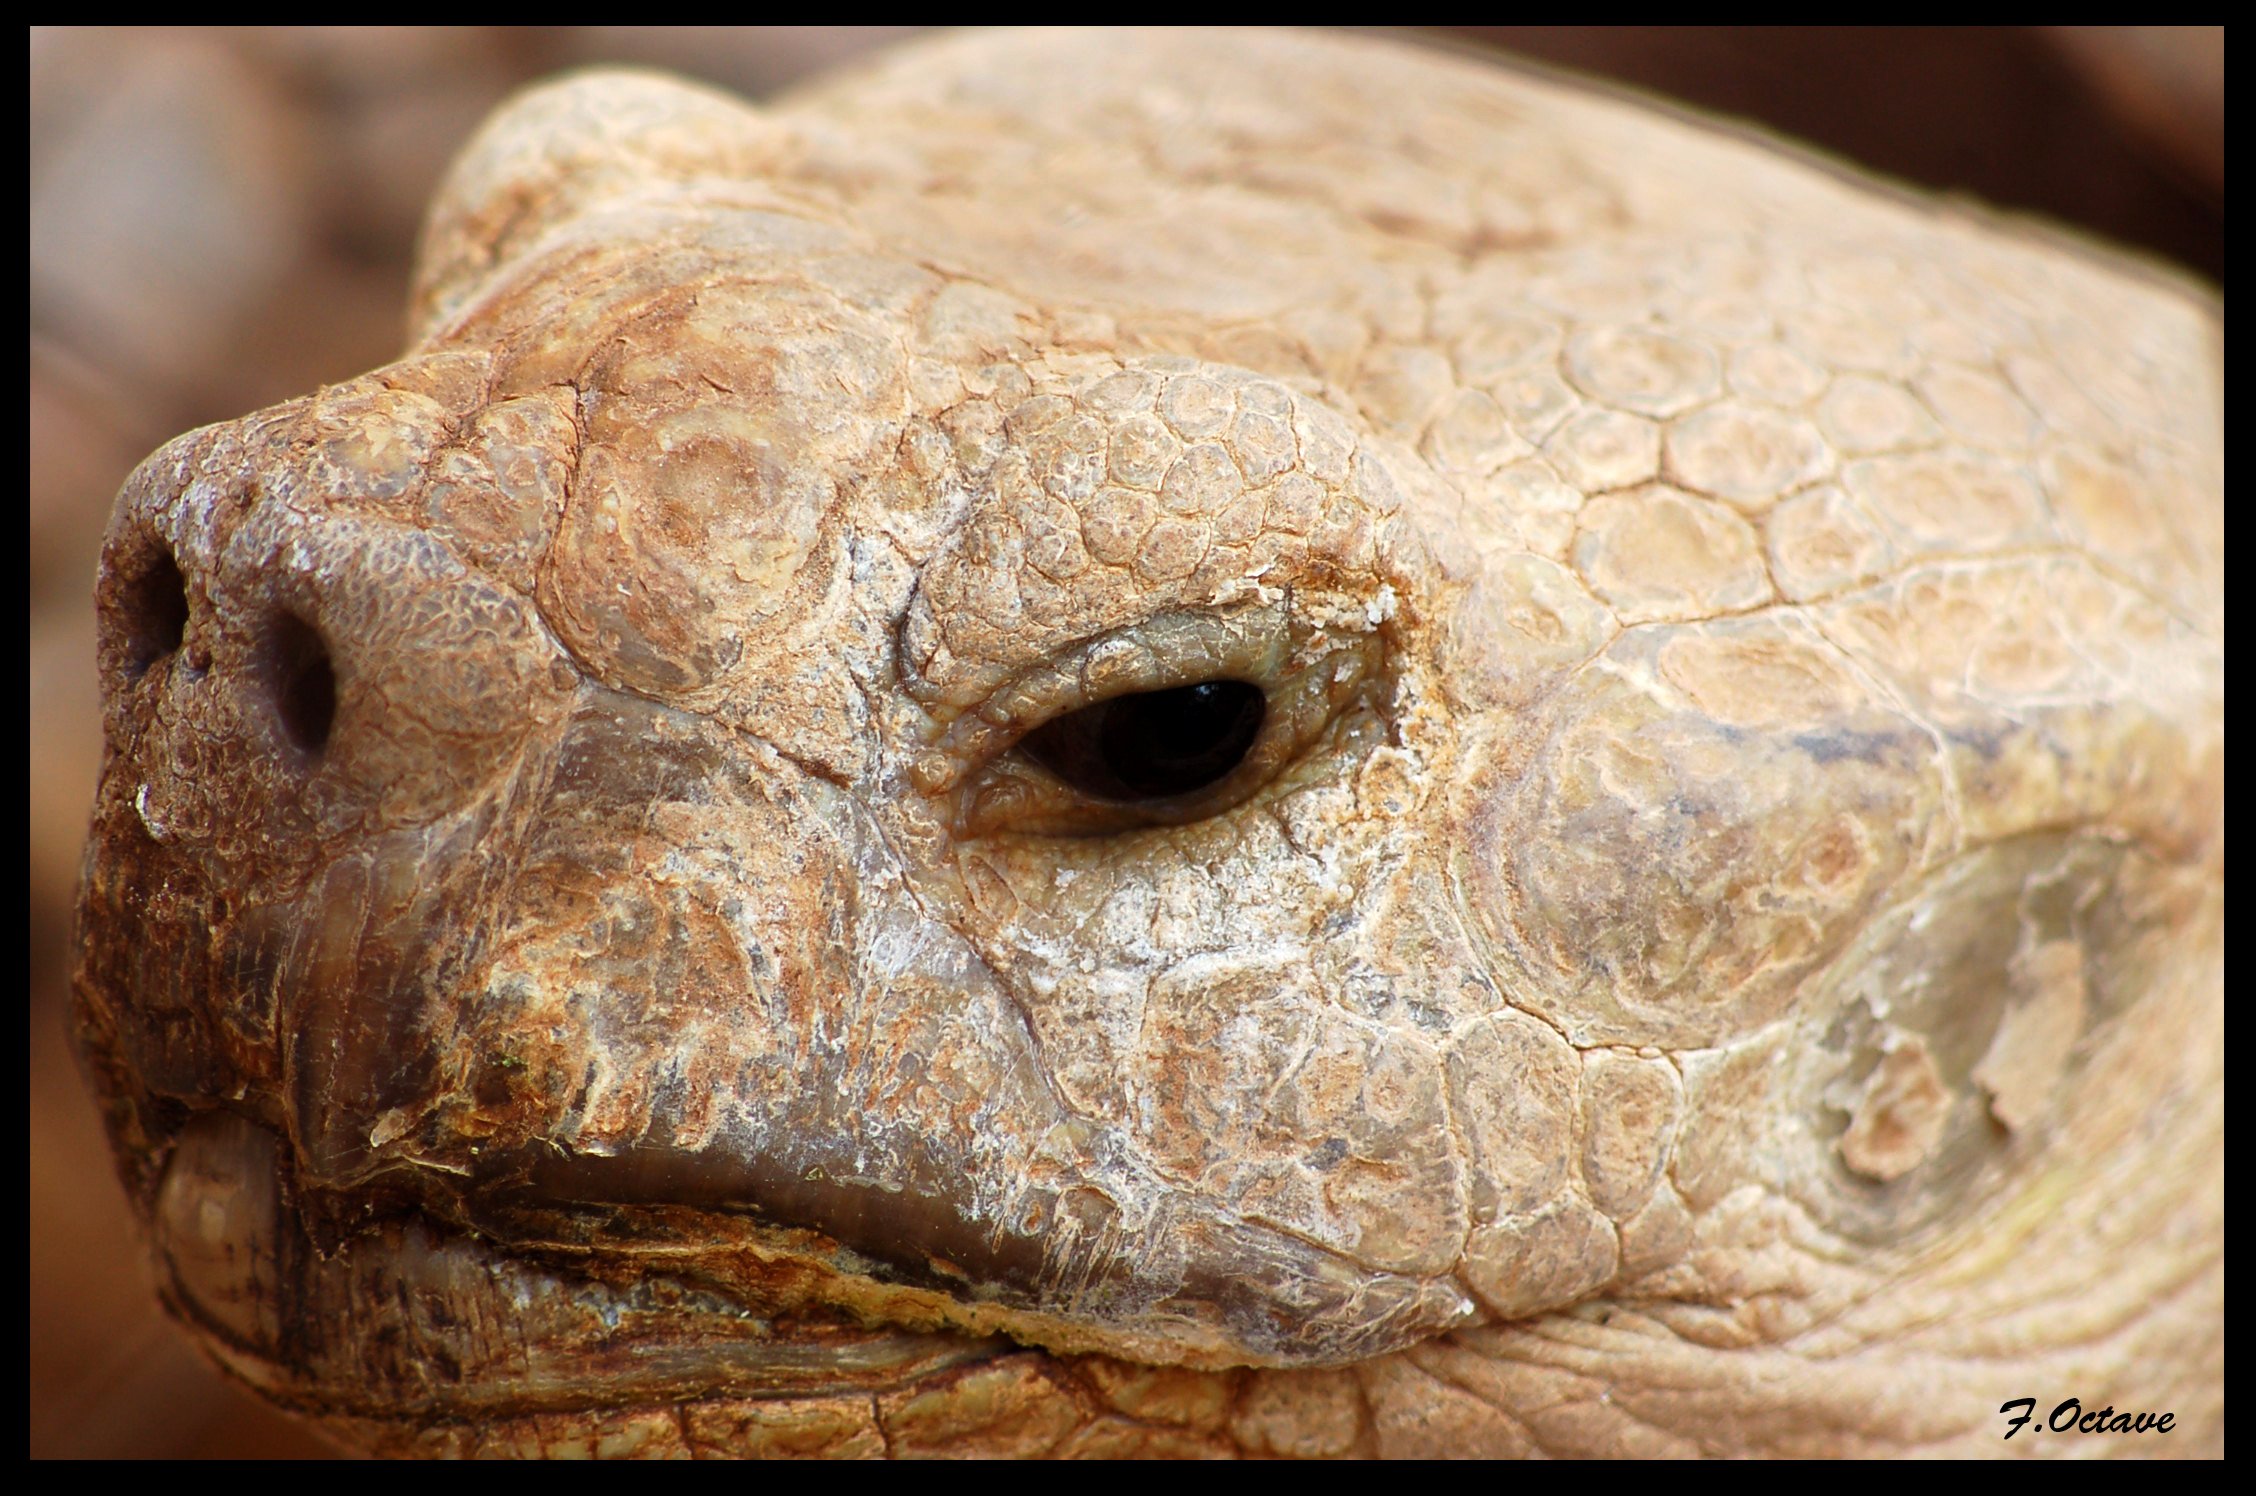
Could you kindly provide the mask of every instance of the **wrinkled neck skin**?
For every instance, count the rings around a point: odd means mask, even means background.
[[[1336,38],[953,39],[766,112],[659,78],[594,74],[530,93],[485,128],[432,213],[410,355],[377,373],[167,445],[121,494],[101,577],[107,746],[81,914],[78,1033],[172,1309],[225,1369],[357,1449],[416,1454],[1851,1455],[2217,1451],[2223,1435],[2221,328],[2213,306],[2082,255],[1878,195],[1756,146],[1514,76]],[[1241,756],[1134,794],[1116,757],[1094,793],[1036,732],[1107,702],[1219,680],[1251,702]],[[2016,1399],[2173,1416],[2170,1433],[2008,1433]]]

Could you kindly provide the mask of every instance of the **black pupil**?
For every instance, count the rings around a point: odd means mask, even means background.
[[[1262,690],[1242,681],[1219,680],[1114,698],[1061,717],[1028,736],[1024,745],[1030,754],[1073,787],[1098,798],[1131,801],[1165,799],[1195,792],[1222,780],[1238,766],[1258,736],[1267,710]]]

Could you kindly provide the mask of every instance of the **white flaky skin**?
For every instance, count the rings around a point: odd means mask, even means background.
[[[927,44],[764,109],[651,75],[588,74],[527,93],[484,128],[434,207],[402,363],[164,448],[122,495],[103,574],[110,743],[82,920],[80,1036],[175,1308],[230,1370],[361,1447],[421,1453],[1575,1455],[2201,1453],[2223,1446],[2222,320],[2214,303],[2153,274],[1618,101],[1385,43],[1283,34],[973,36]],[[1024,746],[1040,727],[1106,698],[1227,677],[1264,694],[1261,736],[1218,784],[1153,805],[1091,798]],[[2173,1416],[2166,1433],[2013,1429],[2003,1403]]]

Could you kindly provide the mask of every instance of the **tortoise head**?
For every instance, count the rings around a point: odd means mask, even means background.
[[[528,95],[471,147],[432,219],[412,355],[377,373],[166,446],[120,496],[100,579],[108,744],[81,914],[80,1038],[176,1309],[236,1372],[292,1404],[363,1429],[874,1395],[1035,1346],[1050,1364],[1317,1369],[1630,1303],[1779,1342],[1888,1285],[1938,1303],[2014,1220],[2046,1242],[2134,1199],[2183,1200],[2184,1170],[2090,1183],[2136,1125],[2204,1137],[2204,1055],[2151,1039],[2198,1030],[2215,997],[2222,669],[2198,558],[2096,560],[2082,530],[2124,465],[1955,440],[1867,444],[1901,383],[1826,372],[1812,339],[1848,343],[1836,302],[1737,333],[1681,295],[1610,318],[1560,310],[1527,255],[1445,285],[1410,235],[1388,287],[1340,276],[1373,224],[1242,192],[1178,231],[1125,243],[1104,181],[1061,182],[1053,253],[1033,254],[1007,162],[932,186],[954,124],[859,136],[647,78],[592,76]],[[1960,233],[1753,155],[1777,192],[1826,193],[1910,245]],[[1944,285],[1909,258],[1859,284],[1881,316]],[[1326,313],[1362,340],[1339,355],[1297,311],[1328,264]],[[1275,286],[1248,272],[1242,245],[1293,229]],[[1802,367],[1836,403],[1765,398]],[[1261,140],[1238,174],[1285,169],[1292,143]],[[1426,310],[1405,323],[1388,299],[1429,271]],[[2135,1082],[2175,1099],[2142,1122],[2119,1098]],[[1848,229],[1794,251],[1821,280]]]

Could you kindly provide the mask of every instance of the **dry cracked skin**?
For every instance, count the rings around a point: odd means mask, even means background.
[[[2213,299],[2097,252],[1891,193],[1764,145],[1545,82],[1361,39],[1072,34],[942,39],[761,109],[652,74],[584,74],[521,96],[467,150],[431,215],[408,356],[370,375],[166,445],[120,495],[100,576],[107,746],[82,905],[77,1031],[171,1308],[228,1371],[353,1447],[390,1453],[1303,1455],[2187,1452],[2222,1448],[2222,320]],[[2173,1414],[2161,1434],[2004,1434],[2001,1403]]]

